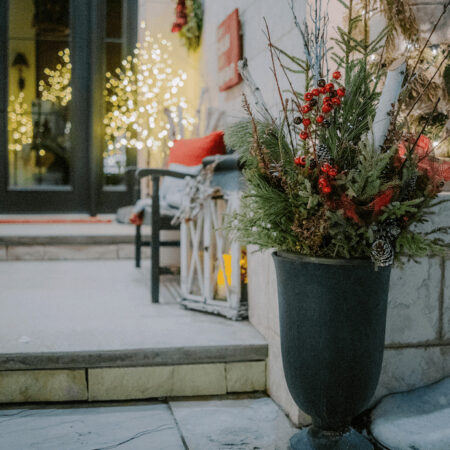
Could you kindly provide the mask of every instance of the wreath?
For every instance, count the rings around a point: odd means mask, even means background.
[[[203,8],[201,0],[178,0],[176,8],[176,19],[172,27],[172,32],[178,33],[184,46],[190,51],[196,51],[200,46],[203,23]]]

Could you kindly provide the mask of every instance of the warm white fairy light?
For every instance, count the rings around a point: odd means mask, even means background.
[[[30,115],[28,104],[24,102],[24,93],[20,92],[17,98],[13,96],[10,96],[8,108],[8,130],[9,134],[8,149],[12,151],[21,151],[24,145],[30,144],[32,142],[33,132],[33,128],[31,114]]]
[[[171,113],[175,124],[182,123],[186,130],[191,130],[194,122],[193,114],[189,111],[186,100],[182,93],[187,75],[182,69],[176,70],[169,56],[172,50],[170,42],[160,39],[154,39],[146,30],[144,41],[136,45],[133,56],[128,56],[116,70],[114,74],[107,72],[106,77],[106,82],[104,94],[106,103],[106,115],[104,119],[107,149],[104,156],[122,153],[128,148],[147,151],[147,162],[155,166],[162,164],[165,153],[173,144],[169,136],[169,128],[168,119],[164,111],[168,109]],[[179,107],[183,117],[179,117]]]
[[[72,90],[70,85],[71,77],[71,72],[72,66],[70,60],[70,50],[67,48],[58,52],[58,55],[61,59],[61,63],[57,64],[54,70],[48,68],[44,68],[44,72],[47,77],[47,81],[41,80],[39,82],[39,90],[41,93],[42,100],[60,104],[62,106],[66,106],[70,101],[72,97]]]

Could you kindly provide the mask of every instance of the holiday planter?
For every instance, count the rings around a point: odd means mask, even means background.
[[[417,107],[432,81],[426,79],[422,59],[428,51],[429,38],[419,44],[416,55],[406,60],[386,57],[384,43],[389,41],[383,31],[371,41],[368,33],[361,39],[358,22],[367,31],[369,23],[367,10],[360,16],[360,6],[349,2],[347,26],[339,29],[332,48],[326,40],[329,18],[320,1],[311,2],[311,24],[299,22],[292,0],[290,4],[304,55],[291,55],[272,41],[268,23],[266,33],[275,88],[280,100],[280,111],[275,111],[264,101],[263,92],[256,84],[245,61],[238,66],[253,98],[243,97],[243,106],[248,118],[229,127],[225,134],[226,145],[239,152],[249,190],[242,195],[240,210],[229,219],[229,226],[244,245],[253,244],[263,249],[276,249],[275,259],[278,281],[283,362],[288,386],[298,406],[312,417],[313,426],[291,438],[293,449],[371,449],[371,443],[349,427],[353,418],[367,407],[376,388],[382,360],[390,267],[403,256],[414,258],[433,255],[444,255],[449,244],[442,239],[450,227],[420,227],[441,202],[437,197],[448,177],[445,164],[433,155],[440,142],[432,144],[431,118],[438,112],[439,98],[434,99],[430,115],[424,116]],[[289,77],[291,73],[304,74],[304,86]],[[444,54],[432,76],[436,75],[446,58]],[[417,84],[418,78],[426,82],[422,90]],[[432,29],[443,19],[444,10]],[[419,124],[412,117],[421,116]]]
[[[277,252],[274,256],[277,277],[280,319],[280,330],[283,365],[288,388],[296,404],[312,418],[312,426],[297,433],[291,439],[291,449],[373,449],[372,444],[350,427],[352,418],[364,410],[368,405],[375,391],[380,374],[384,345],[387,302],[391,266],[376,269],[370,260],[350,260],[307,257],[291,253]]]

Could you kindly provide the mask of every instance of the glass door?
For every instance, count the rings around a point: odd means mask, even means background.
[[[129,203],[131,194],[125,183],[125,166],[134,164],[134,156],[128,154],[108,155],[105,149],[103,122],[105,111],[103,96],[106,72],[121,64],[122,58],[131,53],[136,41],[137,0],[0,0],[0,213],[25,212],[88,212],[113,211],[119,206]]]
[[[89,78],[85,73],[88,63],[89,2],[68,0],[2,0],[0,4],[2,10],[0,27],[2,44],[1,63],[2,77],[5,81],[0,88],[1,106],[1,190],[0,207],[2,212],[44,212],[81,211],[86,210],[88,193],[85,188],[88,181],[86,170],[87,154],[86,143],[88,135],[89,99]]]

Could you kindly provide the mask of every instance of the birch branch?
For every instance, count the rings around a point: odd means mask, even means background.
[[[173,141],[175,138],[176,140],[176,130],[175,125],[171,112],[167,107],[166,109],[165,107],[164,112],[167,117],[169,125],[169,139]]]
[[[250,89],[255,102],[255,106],[258,108],[260,107],[264,109],[264,110],[272,121],[274,121],[267,107],[260,89],[255,82],[248,68],[248,62],[246,58],[244,58],[238,62],[238,69],[243,79],[246,84]]]
[[[387,135],[391,121],[391,113],[397,102],[401,90],[402,84],[406,71],[406,62],[403,60],[397,60],[389,67],[384,87],[383,88],[376,111],[372,132],[369,136],[369,142],[372,143],[376,150],[379,150],[386,140]]]
[[[180,106],[182,105],[178,105],[177,111],[178,109],[178,122],[179,134],[179,138],[182,139],[184,138],[184,134],[183,115],[183,108]]]

